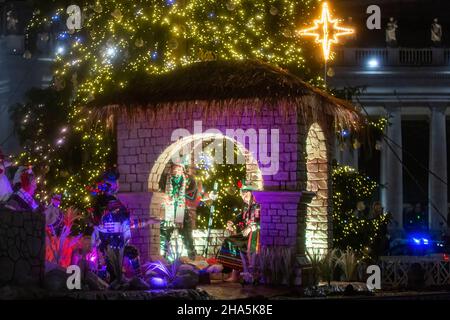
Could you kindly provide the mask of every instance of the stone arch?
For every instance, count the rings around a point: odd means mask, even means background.
[[[262,174],[257,161],[253,154],[240,143],[234,139],[222,134],[212,133],[205,133],[201,134],[198,134],[185,137],[173,143],[163,151],[156,161],[150,173],[148,188],[150,192],[159,192],[159,185],[160,181],[172,157],[178,153],[184,148],[190,144],[193,150],[196,145],[203,141],[207,141],[215,139],[225,139],[231,142],[237,146],[240,152],[244,157],[246,168],[246,181],[254,186],[259,190],[262,190],[263,186],[263,181]]]
[[[246,169],[246,181],[254,186],[258,190],[263,190],[263,181],[262,174],[255,156],[243,145],[234,139],[222,134],[214,133],[203,133],[201,134],[191,135],[178,140],[173,143],[162,152],[155,162],[150,173],[148,183],[148,189],[152,195],[150,205],[150,215],[152,218],[161,219],[164,217],[163,203],[165,194],[160,188],[160,182],[168,168],[171,158],[189,145],[193,148],[203,141],[207,141],[215,139],[225,139],[233,143],[238,149],[244,158]],[[159,255],[160,233],[159,224],[155,224],[152,228],[150,234],[150,254],[154,257]]]
[[[327,150],[327,144],[326,137],[324,132],[318,123],[313,123],[310,127],[307,135],[306,144],[307,189],[307,190],[316,193],[311,202],[307,207],[306,221],[305,242],[306,250],[310,251],[323,253],[327,251],[329,246],[329,195],[329,164]]]

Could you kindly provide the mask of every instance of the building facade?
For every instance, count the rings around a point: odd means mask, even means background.
[[[395,221],[393,227],[403,229],[406,222],[404,212],[409,205],[414,206],[416,201],[405,195],[407,189],[412,189],[422,196],[423,204],[427,212],[427,226],[432,233],[447,230],[448,197],[448,172],[447,117],[449,113],[450,91],[450,48],[405,48],[401,47],[391,48],[365,48],[345,47],[338,50],[333,68],[335,76],[329,79],[329,85],[338,89],[362,87],[361,93],[354,97],[355,101],[370,118],[386,117],[389,123],[385,131],[385,135],[377,141],[379,150],[378,163],[371,162],[371,165],[378,165],[379,181],[382,186],[380,196],[384,208],[392,213]],[[414,155],[418,150],[413,137],[406,128],[417,128],[421,121],[427,127],[428,138],[420,153],[429,155],[427,161],[418,161]],[[339,163],[357,167],[361,165],[361,150],[350,147],[337,149],[336,158]],[[410,158],[419,162],[420,169],[413,171]],[[427,182],[419,181],[425,171]]]

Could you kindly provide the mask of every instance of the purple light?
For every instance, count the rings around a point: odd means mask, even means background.
[[[167,287],[167,283],[165,279],[158,277],[152,277],[150,281],[151,287],[154,289],[163,289]]]

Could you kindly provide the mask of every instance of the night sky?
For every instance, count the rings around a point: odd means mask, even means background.
[[[385,46],[385,36],[384,29],[390,17],[396,18],[399,26],[398,37],[400,46],[409,47],[425,47],[430,45],[430,26],[434,18],[438,18],[444,30],[444,44],[450,44],[450,0],[352,0],[335,0],[330,2],[333,8],[337,11],[338,15],[344,19],[351,16],[358,31],[359,35],[358,45],[370,47]],[[369,5],[377,5],[381,7],[382,21],[382,30],[368,30],[366,26],[367,17],[366,10]]]

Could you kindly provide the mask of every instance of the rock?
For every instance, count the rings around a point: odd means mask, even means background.
[[[60,268],[58,264],[48,261],[46,261],[45,264],[45,273],[47,273],[55,269]]]
[[[90,271],[88,271],[84,280],[84,281],[83,285],[87,286],[88,289],[94,291],[100,291],[107,290],[109,285],[94,273]]]
[[[67,284],[67,280],[69,275],[66,272],[63,267],[57,267],[45,274],[44,284],[44,288],[49,291],[68,291]]]
[[[346,296],[351,296],[356,294],[356,292],[353,286],[354,285],[348,284],[345,288],[343,295]]]
[[[45,216],[28,212],[13,212],[4,208],[0,208],[0,286],[6,285],[17,286],[38,286],[44,281],[45,245]]]
[[[1,257],[0,260],[0,286],[11,281],[14,274],[14,265],[13,261],[6,257]]]
[[[118,291],[124,291],[129,290],[130,285],[128,280],[124,278],[120,280],[115,280],[109,285],[109,289],[111,290]]]
[[[178,269],[177,274],[181,274],[179,275],[186,273],[195,272],[193,273],[198,273],[198,269],[194,266],[189,264],[183,264],[178,267]]]
[[[129,286],[129,290],[149,290],[151,286],[142,279],[137,277],[135,277],[130,281]]]
[[[212,265],[207,268],[206,271],[209,273],[222,273],[223,269],[223,265],[219,264],[215,264],[217,265]]]
[[[5,300],[24,300],[24,299],[28,300],[37,299],[47,299],[47,292],[41,288],[33,286],[24,287],[10,286],[4,286],[0,288],[0,301]]]
[[[199,277],[197,273],[192,271],[186,271],[182,273],[177,275],[175,279],[172,283],[172,287],[176,289],[193,289],[198,285],[199,281]]]

